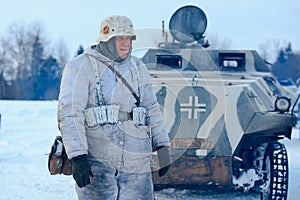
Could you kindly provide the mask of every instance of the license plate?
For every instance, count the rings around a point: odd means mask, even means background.
[[[192,138],[174,138],[171,142],[171,147],[174,149],[211,149],[213,148],[213,144],[212,140],[206,139],[196,138],[190,139]]]

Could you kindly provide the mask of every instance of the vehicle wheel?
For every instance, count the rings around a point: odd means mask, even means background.
[[[265,174],[264,175],[265,184],[262,188],[261,196],[261,200],[286,200],[288,191],[288,159],[287,152],[284,145],[278,142],[270,143],[267,148],[265,153],[264,160],[263,169]]]

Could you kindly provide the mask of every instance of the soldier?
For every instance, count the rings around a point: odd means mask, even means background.
[[[73,177],[77,184],[76,189],[79,199],[154,199],[151,171],[152,151],[158,151],[160,168],[158,172],[161,177],[166,174],[170,165],[169,149],[170,142],[151,82],[149,74],[146,67],[141,60],[131,55],[132,43],[136,38],[131,20],[124,16],[112,16],[104,19],[101,24],[97,44],[90,47],[82,54],[78,56],[66,65],[62,77],[58,105],[58,122],[68,157],[72,162]]]

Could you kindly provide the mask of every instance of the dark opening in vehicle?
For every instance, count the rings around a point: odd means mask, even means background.
[[[218,54],[219,58],[219,67],[220,67],[222,71],[245,71],[245,54],[243,53],[220,53]]]
[[[179,55],[155,55],[157,56],[156,60],[157,66],[157,68],[168,68],[181,69],[182,67],[182,57]]]

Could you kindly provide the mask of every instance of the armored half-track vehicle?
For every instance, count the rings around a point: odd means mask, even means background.
[[[285,92],[270,71],[268,66],[255,50],[209,50],[209,44],[203,36],[208,22],[206,16],[200,8],[193,6],[184,6],[174,13],[169,23],[169,29],[171,36],[156,47],[147,49],[142,57],[150,72],[157,98],[164,116],[171,141],[170,151],[172,162],[167,176],[160,177],[153,173],[154,184],[156,188],[166,187],[185,188],[201,188],[205,187],[228,188],[239,188],[245,191],[253,190],[261,193],[261,199],[286,199],[288,188],[288,163],[287,152],[284,145],[278,141],[284,138],[291,138],[292,129],[296,122],[295,117],[290,110],[292,106],[290,100],[285,96]],[[168,34],[163,29],[163,34]],[[154,154],[154,160],[158,159]]]

